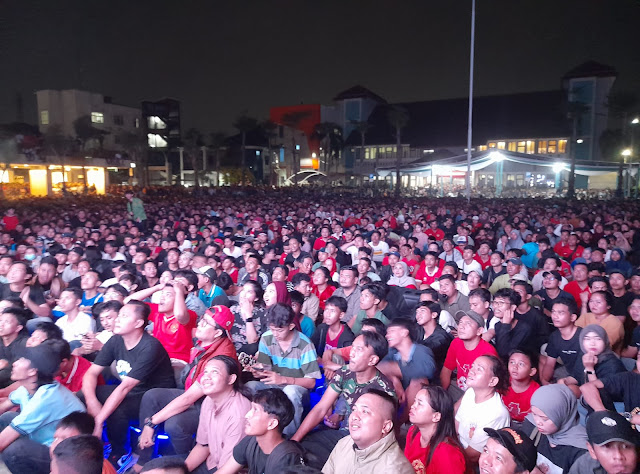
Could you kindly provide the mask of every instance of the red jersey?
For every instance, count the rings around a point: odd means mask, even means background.
[[[410,463],[417,474],[441,474],[445,473],[458,474],[466,473],[466,464],[464,455],[461,449],[450,442],[443,442],[437,445],[429,463],[427,465],[427,461],[429,454],[430,446],[422,448],[420,440],[420,433],[416,427],[412,426],[408,431],[404,453]]]
[[[567,258],[572,252],[572,251],[567,244],[561,241],[560,240],[553,248],[556,254],[562,258]]]
[[[572,295],[576,302],[578,307],[578,314],[580,314],[580,310],[582,305],[582,302],[580,296],[583,293],[587,293],[591,297],[591,291],[588,284],[585,289],[581,289],[578,283],[574,280],[565,285],[564,290]]]
[[[325,309],[325,304],[327,299],[332,296],[336,289],[333,285],[327,285],[324,291],[320,292],[316,286],[312,286],[312,293],[318,297],[319,301],[319,308],[323,310]]]
[[[418,267],[418,263],[416,260],[404,258],[404,259],[400,260],[403,262],[407,265],[410,273],[413,274],[413,273],[415,269],[417,265]]]
[[[465,392],[467,388],[466,383],[467,376],[471,366],[477,357],[484,355],[493,355],[498,357],[496,350],[491,344],[481,339],[476,348],[470,351],[466,349],[462,340],[455,338],[452,342],[448,350],[444,364],[445,367],[452,371],[457,369],[457,386]]]
[[[73,365],[70,371],[65,377],[58,376],[54,379],[74,393],[76,393],[80,391],[82,387],[82,381],[85,374],[92,364],[85,358],[72,355]],[[97,383],[99,385],[104,385],[104,380],[101,374],[99,375]]]
[[[158,311],[159,304],[147,303],[151,309],[149,320],[154,323],[153,330],[153,336],[160,341],[171,358],[179,359],[188,362],[190,358],[190,352],[193,346],[192,335],[192,331],[196,328],[197,320],[197,316],[195,312],[188,310],[189,318],[189,322],[185,325],[181,324],[174,316],[167,317],[165,314]]]
[[[435,231],[430,228],[424,231],[427,236],[434,236],[437,241],[441,241],[445,238],[445,234],[444,233],[441,229],[437,228]]]
[[[422,284],[430,285],[434,283],[442,274],[442,269],[438,267],[435,267],[433,274],[429,274],[426,268],[425,262],[422,262],[416,274],[415,279]]]
[[[484,261],[482,260],[479,255],[477,255],[474,257],[474,261],[475,260],[480,264],[483,271],[487,268],[491,266],[490,259],[489,257],[486,261]]]
[[[509,388],[506,394],[501,397],[505,406],[506,406],[513,421],[523,422],[526,415],[530,412],[531,406],[531,398],[533,394],[540,386],[537,382],[531,381],[530,385],[524,392],[518,393],[513,390],[511,386]]]

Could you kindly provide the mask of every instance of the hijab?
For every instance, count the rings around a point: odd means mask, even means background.
[[[611,253],[615,252],[619,254],[620,258],[618,261],[610,260],[606,262],[606,268],[607,272],[614,270],[618,270],[624,273],[627,277],[631,274],[632,268],[631,264],[625,259],[625,253],[622,249],[618,248],[611,249]]]
[[[587,334],[591,333],[595,333],[605,342],[605,347],[602,353],[598,355],[598,363],[602,362],[606,358],[611,356],[615,356],[611,348],[610,342],[607,334],[604,328],[597,324],[591,324],[583,328],[579,336],[579,341],[580,347],[584,355],[587,352],[584,347],[583,341]]]
[[[392,275],[387,284],[392,286],[405,287],[412,285],[417,287],[415,279],[407,275],[409,272],[407,264],[401,261],[396,264],[400,264],[403,269],[403,274],[401,277],[397,277],[394,275]]]
[[[523,241],[519,232],[514,230],[510,233],[508,242],[507,243],[506,249],[521,249],[525,244],[525,242]],[[514,239],[510,237],[515,234],[516,234],[516,238]]]
[[[276,287],[277,298],[276,302],[285,304],[291,306],[291,300],[288,291],[287,286],[285,282],[275,281],[277,282],[270,282]]]
[[[544,385],[534,392],[531,398],[531,405],[541,410],[555,425],[559,430],[555,433],[550,435],[546,435],[549,442],[555,445],[561,445],[572,446],[581,449],[587,449],[587,438],[586,429],[579,422],[579,418],[577,408],[577,400],[574,394],[567,386],[559,384]],[[527,420],[536,425],[532,414],[526,416]]]

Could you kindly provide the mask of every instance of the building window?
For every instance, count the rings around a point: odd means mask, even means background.
[[[488,144],[488,148],[496,148],[496,143],[494,142],[489,142]]]
[[[513,174],[508,174],[507,177],[507,187],[514,187],[515,185],[515,178]]]
[[[479,151],[485,151],[487,150],[487,146],[485,145],[480,145],[478,148]]]
[[[140,124],[140,120],[139,118],[135,118],[134,121],[134,126],[135,128],[139,128]]]
[[[531,140],[528,140],[526,143],[526,153],[529,154],[534,154],[535,152],[536,142]]]
[[[42,110],[40,113],[40,121],[41,125],[48,125],[49,123],[49,114],[48,110]]]
[[[540,140],[538,143],[538,154],[546,154],[547,152],[547,141],[545,140]]]
[[[516,142],[512,141],[511,141],[509,142],[508,143],[508,151],[515,152],[517,147]]]
[[[523,174],[519,174],[517,175],[516,176],[516,185],[519,187],[524,186],[524,176]]]
[[[114,115],[114,125],[122,126],[124,123],[124,119],[122,115]]]
[[[555,140],[549,140],[548,142],[548,146],[547,150],[548,154],[556,154],[557,152],[557,141]]]
[[[521,153],[525,153],[526,149],[526,142],[524,141],[521,141],[517,142],[517,152]]]
[[[497,149],[501,150],[505,150],[506,148],[506,142],[502,141],[498,141],[500,142],[497,142]]]
[[[91,112],[91,122],[94,123],[100,123],[100,124],[104,123],[104,114],[100,112]]]
[[[565,139],[563,139],[558,141],[558,153],[564,154],[565,152],[566,154],[567,140]]]

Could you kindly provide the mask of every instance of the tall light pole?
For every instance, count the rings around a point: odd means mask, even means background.
[[[471,32],[470,49],[470,61],[469,84],[469,95],[468,118],[467,149],[467,162],[466,185],[466,193],[467,201],[470,202],[471,186],[471,165],[472,131],[473,101],[474,68],[475,33],[475,10],[476,0],[472,0]]]

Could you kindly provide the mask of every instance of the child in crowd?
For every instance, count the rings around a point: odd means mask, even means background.
[[[537,357],[533,353],[515,349],[510,354],[507,368],[509,372],[510,380],[509,387],[507,391],[502,397],[504,404],[507,408],[511,417],[512,425],[522,423],[530,410],[531,395],[541,386],[534,379],[537,372]]]

